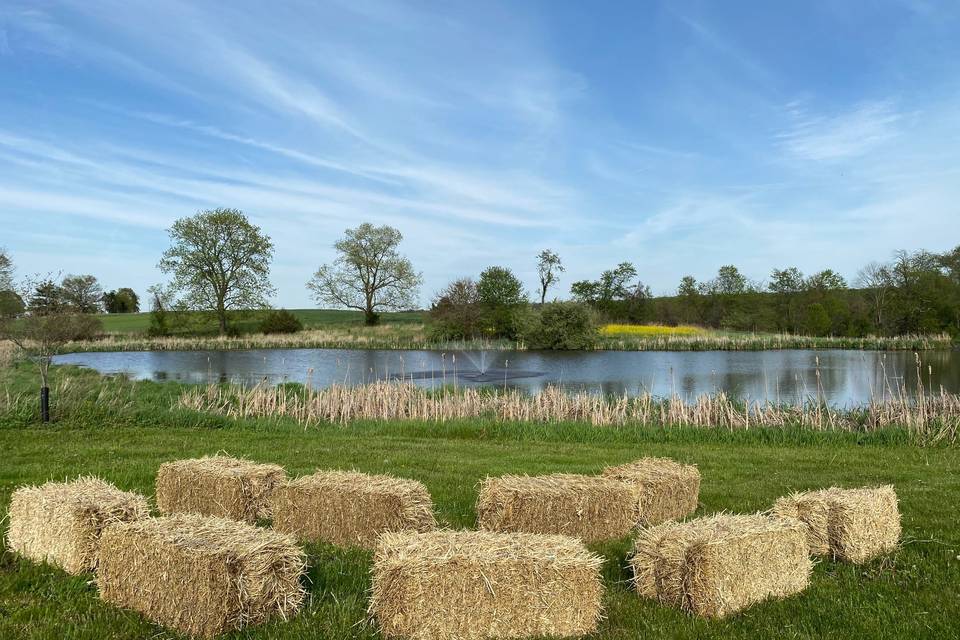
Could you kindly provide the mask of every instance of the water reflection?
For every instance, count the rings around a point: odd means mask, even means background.
[[[960,392],[960,351],[923,352],[919,367],[912,352],[814,351],[712,352],[461,352],[300,349],[284,350],[83,353],[58,356],[55,362],[88,366],[104,373],[121,373],[136,379],[173,380],[191,383],[232,382],[241,384],[299,382],[321,387],[336,383],[357,384],[399,377],[413,378],[413,383],[424,386],[455,383],[461,386],[495,385],[535,392],[549,385],[559,385],[567,389],[613,394],[650,392],[659,395],[677,394],[685,398],[721,391],[742,399],[792,403],[818,397],[836,405],[852,405],[897,393],[902,387],[913,393],[922,386],[926,391]],[[478,376],[480,362],[489,375]],[[496,371],[511,372],[501,377]]]

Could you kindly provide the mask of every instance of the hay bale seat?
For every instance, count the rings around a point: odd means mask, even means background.
[[[319,471],[315,474],[283,482],[276,487],[271,497],[271,508],[274,528],[306,541],[322,541],[341,546],[357,546],[370,549],[374,548],[378,535],[388,531],[408,531],[423,532],[435,530],[436,526],[431,497],[426,487],[420,482],[386,475],[370,475],[352,471]]]
[[[113,604],[138,611],[153,621],[182,633],[205,637],[259,623],[275,615],[287,618],[299,609],[306,594],[300,582],[305,569],[305,554],[289,536],[236,521],[190,514],[169,516],[113,525],[104,530],[100,552],[100,564],[96,581],[102,599]]]
[[[163,463],[159,468],[156,480],[156,494],[158,509],[162,514],[189,513],[228,518],[253,524],[258,518],[269,517],[268,497],[274,486],[286,477],[283,467],[271,464],[260,464],[247,460],[218,455],[194,459],[181,460]]]
[[[697,510],[701,477],[699,471],[695,465],[682,464],[667,458],[647,457],[626,464],[605,468],[601,474],[606,477],[633,484],[637,487],[639,502],[639,521],[644,526],[651,526],[682,518]]]
[[[115,522],[140,520],[149,516],[149,507],[145,497],[136,493],[126,492],[103,480],[93,477],[82,477],[72,482],[60,483],[51,482],[38,486],[22,486],[13,492],[9,509],[8,547],[13,551],[34,561],[54,563],[73,575],[95,570],[101,533],[105,526]]]
[[[670,522],[640,531],[630,563],[634,572],[634,586],[640,595],[700,616],[722,618],[768,598],[783,598],[801,591],[808,586],[812,565],[807,548],[805,531],[800,522],[758,515],[725,515],[721,514],[680,523]]]
[[[571,474],[554,474],[542,476],[525,476],[509,475],[484,479],[477,502],[478,526],[488,531],[560,534],[578,537],[587,542],[619,538],[628,535],[638,523],[638,501],[636,487],[610,478]]]
[[[894,550],[898,545],[901,532],[901,524],[897,498],[893,485],[847,489],[832,487],[827,489],[794,494],[777,500],[771,512],[775,516],[798,519],[805,525],[810,553],[814,555],[830,555],[835,559],[859,564]]]
[[[402,637],[414,640],[468,640],[484,638],[570,637],[594,632],[601,615],[602,583],[600,573],[602,558],[589,552],[579,540],[565,536],[517,533],[512,534],[472,531],[438,531],[430,533],[386,533],[381,536],[374,556],[372,594],[369,610],[385,637]]]

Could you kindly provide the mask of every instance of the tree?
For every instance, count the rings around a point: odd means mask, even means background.
[[[482,315],[477,285],[471,278],[460,278],[450,283],[435,296],[431,306],[430,315],[437,325],[439,336],[445,339],[466,339],[473,338],[479,333]]]
[[[544,305],[541,309],[538,321],[527,337],[527,346],[532,349],[567,350],[586,350],[594,348],[597,338],[597,325],[593,311],[587,304],[575,302],[555,302]]]
[[[545,303],[546,295],[549,287],[558,281],[558,274],[565,271],[560,258],[556,253],[549,249],[544,249],[537,257],[538,262],[537,266],[541,289],[541,305]]]
[[[726,265],[720,267],[718,271],[718,275],[715,281],[715,292],[724,295],[735,295],[747,292],[747,279],[741,273],[735,265]]]
[[[830,330],[831,322],[829,315],[823,305],[819,303],[814,303],[807,308],[805,314],[805,330],[807,335],[816,336],[824,335]]]
[[[12,291],[14,287],[13,279],[14,265],[5,248],[0,247],[0,292]]]
[[[338,255],[332,264],[322,265],[307,284],[317,302],[363,311],[366,325],[371,326],[379,322],[379,311],[405,309],[414,306],[423,275],[414,271],[412,264],[408,259],[398,253],[397,248],[402,240],[402,235],[399,230],[389,226],[376,227],[369,223],[364,223],[354,229],[347,229],[343,238],[334,245]]]
[[[637,270],[631,262],[622,262],[613,269],[602,272],[600,279],[596,281],[576,281],[571,286],[571,292],[578,301],[592,304],[596,306],[602,306],[613,301],[626,299],[632,296],[638,287],[643,287],[640,283],[633,284],[633,280],[637,277]]]
[[[28,314],[21,317],[0,316],[0,339],[10,340],[30,359],[37,363],[41,384],[41,420],[49,423],[49,370],[53,357],[58,354],[67,343],[77,340],[94,338],[102,329],[99,319],[89,315],[77,313],[68,306],[50,302],[46,296],[58,289],[50,276],[38,282],[27,280],[19,287],[23,293],[34,292]]]
[[[62,281],[60,286],[64,304],[80,313],[96,313],[102,309],[103,290],[95,277],[91,275],[68,275]]]
[[[113,290],[108,292],[103,295],[103,305],[107,312],[111,314],[120,313],[136,313],[140,311],[139,301],[139,297],[133,289],[124,287],[117,290]]]
[[[528,302],[522,283],[507,267],[491,266],[481,273],[477,286],[477,296],[483,312],[482,320],[487,331],[494,335],[513,339],[519,336],[521,329],[521,311]]]
[[[789,331],[794,331],[797,325],[796,316],[796,297],[803,291],[805,284],[804,276],[797,267],[789,267],[784,269],[774,269],[771,274],[767,289],[776,296],[780,307],[780,328]]]
[[[884,317],[888,295],[893,286],[891,270],[889,266],[876,262],[871,262],[862,268],[858,273],[856,284],[863,289],[872,306],[877,330],[884,331]]]
[[[184,302],[190,307],[214,312],[217,316],[220,334],[227,333],[228,311],[239,309],[264,308],[268,306],[267,298],[275,291],[269,280],[269,271],[274,249],[272,241],[239,210],[219,208],[177,220],[168,231],[172,244],[164,253],[158,265],[162,272],[173,275],[172,290],[182,293]]]
[[[28,300],[27,307],[32,315],[49,315],[63,312],[67,307],[63,290],[50,276],[35,283],[31,281],[24,285],[26,291],[31,291]]]
[[[814,274],[807,278],[805,285],[807,289],[812,291],[823,292],[845,290],[847,286],[845,279],[839,274],[830,269],[825,269]]]
[[[148,330],[148,335],[153,336],[169,336],[171,331],[169,316],[170,309],[174,305],[173,294],[169,288],[159,284],[155,284],[148,288],[148,293],[151,299],[150,324]]]

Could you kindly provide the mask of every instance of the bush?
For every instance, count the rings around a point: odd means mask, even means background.
[[[289,334],[298,332],[303,329],[303,324],[294,314],[284,309],[269,311],[262,320],[259,327],[261,332],[265,334]]]
[[[527,346],[532,349],[561,350],[587,350],[594,348],[597,338],[597,325],[595,316],[591,308],[586,304],[573,302],[558,302],[543,305],[538,321],[533,324],[527,337]]]

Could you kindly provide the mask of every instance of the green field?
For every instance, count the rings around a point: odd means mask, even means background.
[[[319,309],[291,309],[290,311],[299,318],[306,328],[313,328],[363,326],[363,313],[359,311]],[[120,334],[146,333],[150,325],[150,313],[110,314],[100,314],[104,332]],[[418,324],[424,322],[425,312],[420,311],[384,312],[381,317],[383,324]],[[263,312],[244,312],[231,315],[231,325],[243,333],[255,332]],[[216,333],[217,329],[216,321],[213,315],[190,312],[191,316],[200,326],[191,325],[187,332],[192,333]]]
[[[473,527],[477,482],[485,476],[508,473],[597,472],[602,466],[656,454],[698,464],[703,476],[699,515],[724,510],[747,512],[768,508],[775,498],[790,491],[832,485],[895,483],[902,504],[905,543],[897,554],[861,567],[825,561],[817,563],[810,589],[794,598],[758,605],[726,621],[704,621],[640,599],[628,589],[627,539],[592,547],[605,557],[606,616],[595,638],[932,638],[956,637],[960,605],[960,542],[956,505],[960,503],[960,457],[956,448],[920,448],[896,430],[865,435],[766,430],[732,432],[702,429],[598,428],[583,424],[515,425],[482,420],[440,425],[373,422],[306,429],[284,421],[238,421],[170,408],[184,387],[174,384],[107,382],[88,372],[58,369],[54,426],[35,424],[33,394],[17,398],[33,386],[31,372],[21,367],[16,373],[0,373],[0,446],[6,452],[0,470],[0,514],[5,514],[14,486],[91,473],[152,496],[155,472],[161,461],[221,452],[284,465],[290,474],[307,474],[318,468],[356,469],[419,479],[431,490],[440,522],[451,527]],[[133,614],[101,603],[88,577],[71,577],[57,569],[27,562],[6,551],[0,561],[0,638],[132,639],[177,637]],[[370,553],[311,543],[309,550],[309,600],[303,612],[289,622],[278,621],[226,637],[255,639],[376,638],[375,628],[365,623]]]

